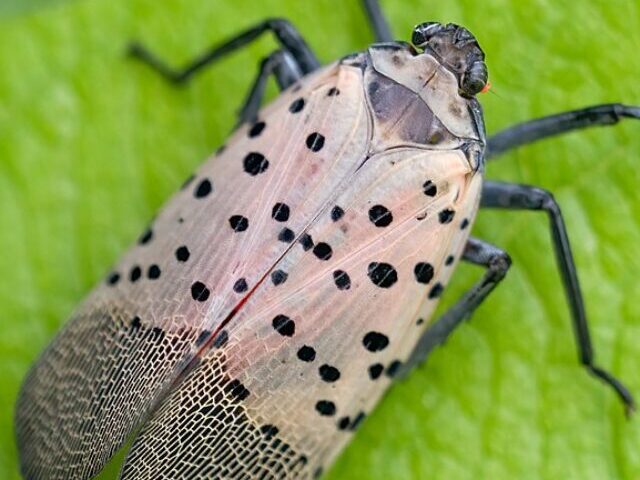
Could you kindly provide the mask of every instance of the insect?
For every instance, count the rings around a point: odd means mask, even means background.
[[[229,478],[314,477],[323,473],[395,377],[417,365],[485,298],[505,274],[510,262],[505,252],[468,236],[477,206],[548,211],[586,367],[613,387],[630,409],[633,403],[629,392],[613,377],[593,364],[587,326],[564,225],[551,195],[539,189],[482,180],[486,144],[480,108],[474,97],[486,86],[487,74],[479,44],[468,31],[454,25],[420,24],[413,32],[412,45],[393,41],[374,2],[368,6],[380,43],[322,69],[297,32],[284,21],[267,21],[226,44],[237,48],[268,29],[278,36],[283,48],[267,59],[240,115],[239,127],[224,149],[196,173],[57,337],[26,380],[17,409],[17,428],[24,474],[29,478],[88,478],[95,474],[136,426],[143,424],[123,468],[123,478]],[[488,156],[539,137],[624,116],[638,116],[638,108],[615,105],[554,117],[513,128],[488,140]],[[428,320],[459,258],[489,267],[486,276],[441,319]],[[217,50],[177,75],[139,47],[136,54],[174,80],[184,80],[221,53]],[[273,73],[284,91],[273,104],[259,111],[265,80]]]

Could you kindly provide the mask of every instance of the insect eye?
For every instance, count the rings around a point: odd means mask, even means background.
[[[478,60],[473,62],[463,75],[461,83],[461,89],[463,94],[467,96],[472,96],[482,91],[486,86],[488,79],[488,72],[485,62]]]

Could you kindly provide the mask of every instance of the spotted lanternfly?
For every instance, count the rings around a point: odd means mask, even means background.
[[[511,262],[505,252],[469,235],[478,207],[542,210],[550,214],[555,249],[568,297],[583,365],[615,390],[630,411],[634,401],[624,385],[594,364],[586,317],[564,223],[552,195],[540,188],[482,180],[486,159],[522,144],[566,131],[612,122],[624,116],[640,118],[640,108],[616,104],[592,107],[519,124],[486,140],[481,109],[475,95],[487,89],[488,76],[481,47],[469,30],[453,24],[423,23],[414,28],[411,43],[393,41],[377,3],[364,1],[379,43],[322,68],[295,28],[285,20],[268,20],[235,37],[177,73],[136,45],[131,52],[173,82],[184,82],[203,66],[271,30],[282,48],[267,58],[241,112],[239,125],[227,143],[186,182],[129,252],[81,306],[31,370],[23,386],[16,409],[16,427],[23,474],[30,479],[83,479],[95,476],[132,433],[137,431],[120,476],[126,479],[169,478],[318,478],[329,466],[395,378],[421,363],[470,314],[504,277]],[[428,321],[459,259],[487,267],[486,275],[440,319]],[[266,81],[272,73],[283,91],[269,106],[259,109]]]

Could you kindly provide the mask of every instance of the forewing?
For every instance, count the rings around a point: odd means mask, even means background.
[[[463,152],[398,149],[371,157],[350,179],[348,188],[320,213],[301,240],[273,269],[270,276],[227,327],[215,346],[146,424],[132,447],[122,478],[289,478],[311,478],[326,468],[379,399],[400,362],[406,358],[426,325],[416,319],[429,317],[461,251],[477,208],[481,176],[471,171]]]
[[[353,159],[363,158],[370,132],[361,89],[361,70],[334,64],[304,80],[263,111],[260,122],[240,128],[228,143],[226,149],[208,161],[162,211],[136,246],[129,251],[103,285],[96,288],[34,366],[24,383],[17,405],[16,428],[23,472],[27,478],[88,478],[94,476],[157,402],[216,329],[286,251],[294,237],[335,194],[341,184],[358,166]],[[328,94],[332,88],[342,94]]]

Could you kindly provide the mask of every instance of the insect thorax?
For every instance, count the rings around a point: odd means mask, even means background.
[[[430,53],[419,53],[409,44],[398,42],[372,45],[367,51],[342,59],[343,65],[357,66],[363,70],[364,86],[368,103],[372,113],[373,129],[370,154],[393,148],[405,146],[435,150],[448,150],[463,149],[473,171],[482,169],[485,145],[485,133],[481,107],[475,98],[468,98],[460,94],[459,82],[455,73]]]

